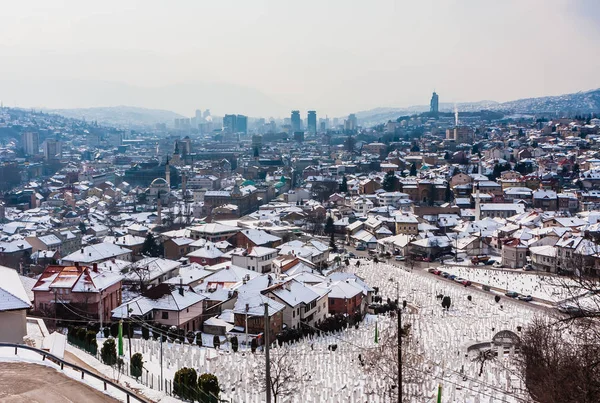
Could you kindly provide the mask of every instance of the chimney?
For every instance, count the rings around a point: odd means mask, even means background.
[[[248,312],[249,310],[249,305],[247,302],[245,305],[245,311]]]
[[[97,263],[93,263],[93,272],[98,273],[98,267]]]
[[[181,278],[180,281],[179,294],[182,296],[184,296],[183,282]]]

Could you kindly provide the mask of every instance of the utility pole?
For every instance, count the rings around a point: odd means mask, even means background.
[[[402,354],[401,345],[402,319],[401,321],[402,313],[402,308],[399,307],[397,316],[398,320],[398,403],[402,403]]]
[[[248,349],[248,318],[249,304],[246,304],[245,307],[245,340],[246,352]]]
[[[160,380],[159,385],[164,385],[163,384],[163,334],[161,331],[160,336]],[[162,386],[158,386],[160,391],[160,387]]]
[[[266,301],[264,304],[264,341],[265,345],[266,375],[266,403],[271,403],[271,389],[270,366],[270,354],[269,350],[270,346],[269,335],[269,323],[268,304]]]
[[[133,333],[131,328],[132,324],[130,319],[129,318],[130,312],[129,308],[129,304],[127,304],[127,308],[128,328],[128,334],[127,334],[129,342],[129,361],[131,365],[131,362],[132,350],[131,345],[131,337],[132,333]]]
[[[57,328],[57,307],[58,309],[57,300],[57,291],[55,288],[54,293],[55,301],[54,308],[54,323],[55,331]]]

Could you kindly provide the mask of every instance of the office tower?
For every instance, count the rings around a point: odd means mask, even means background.
[[[199,109],[198,108],[195,112],[196,124],[200,124],[201,123],[203,119],[202,115],[202,111]]]
[[[433,92],[430,103],[430,112],[432,115],[437,116],[439,111],[439,97],[437,93],[435,92]]]
[[[44,159],[47,161],[58,159],[61,157],[61,142],[54,139],[47,139],[44,143],[43,149],[44,153]]]
[[[235,133],[237,129],[237,116],[232,114],[231,115],[227,114],[226,114],[223,119],[223,131],[229,133]]]
[[[37,155],[39,151],[39,137],[38,133],[32,132],[24,132],[21,137],[22,145],[24,151],[26,155],[30,156]]]
[[[317,118],[316,111],[308,111],[307,122],[307,129],[310,134],[315,134],[317,131]]]
[[[210,110],[208,109],[206,109],[203,114],[203,118],[205,119],[210,116],[211,116]]]
[[[248,117],[243,115],[237,115],[236,120],[236,132],[241,133],[247,134],[248,128]]]
[[[351,114],[347,117],[349,118],[344,121],[344,130],[349,131],[353,131],[357,130],[358,126],[357,125],[357,119],[355,114]]]
[[[292,132],[297,132],[302,130],[302,121],[300,116],[300,112],[297,110],[293,110],[291,113],[291,126]]]

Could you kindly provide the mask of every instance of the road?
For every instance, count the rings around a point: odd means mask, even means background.
[[[416,262],[415,266],[412,271],[413,274],[432,277],[437,280],[456,287],[464,287],[464,286],[452,280],[432,274],[427,271],[430,268],[436,268],[440,266],[440,263],[436,262],[424,263],[420,262]],[[559,314],[557,310],[547,305],[543,305],[536,303],[532,303],[515,299],[501,295],[501,304],[508,302],[518,304],[524,307],[532,309],[539,310],[549,313]],[[496,295],[500,295],[501,294],[482,290],[479,285],[475,285],[467,287],[469,291],[475,294],[481,294],[492,298]],[[353,246],[344,246],[347,252],[352,252],[358,257],[371,259],[373,258],[369,256],[368,251],[357,251]],[[402,261],[395,261],[393,257],[389,259],[385,259],[379,258],[380,261],[410,270]],[[489,269],[488,265],[481,268]],[[419,266],[423,264],[423,268]],[[477,268],[472,269],[477,270]]]
[[[42,403],[77,402],[96,403],[117,402],[119,401],[93,388],[68,377],[52,368],[36,364],[5,362],[0,365],[0,403],[22,403],[37,402]]]

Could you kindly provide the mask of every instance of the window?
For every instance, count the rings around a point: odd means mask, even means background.
[[[296,315],[296,311],[294,309],[293,313],[293,317],[294,319]]]
[[[169,315],[168,312],[164,311],[162,313],[162,318],[163,320],[167,320],[169,319]]]
[[[189,313],[189,308],[187,308],[186,313]]]

